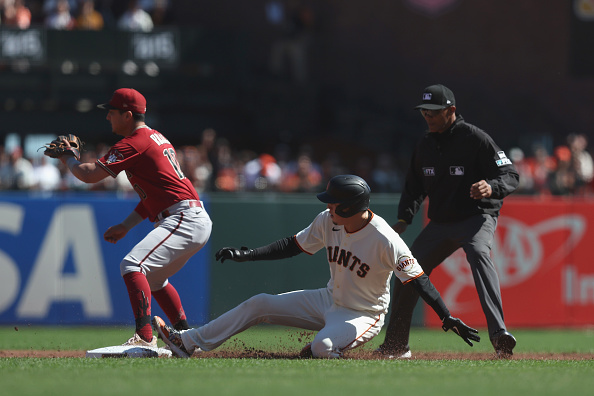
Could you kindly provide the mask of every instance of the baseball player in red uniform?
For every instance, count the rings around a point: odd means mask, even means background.
[[[256,249],[225,247],[216,252],[216,259],[223,262],[227,259],[238,261],[271,260],[291,257],[304,252],[310,256],[322,249],[329,265],[331,277],[326,287],[312,290],[300,290],[276,295],[258,294],[200,328],[178,331],[169,327],[156,315],[152,325],[176,357],[188,357],[196,351],[211,351],[231,337],[258,323],[268,323],[318,331],[313,341],[303,349],[302,355],[323,358],[339,358],[346,351],[364,344],[377,335],[381,330],[390,300],[390,278],[395,273],[400,282],[412,285],[441,318],[444,331],[451,329],[469,344],[480,339],[476,330],[467,326],[459,319],[452,317],[439,294],[398,234],[380,217],[369,210],[370,188],[363,179],[354,175],[339,175],[329,181],[326,191],[317,195],[318,199],[327,204],[327,209],[319,214],[309,226],[295,235]]]
[[[175,329],[185,329],[189,328],[179,295],[168,278],[179,271],[193,255],[207,243],[211,233],[212,223],[200,200],[196,190],[180,169],[175,149],[165,136],[145,124],[146,98],[134,89],[122,88],[115,91],[110,101],[97,107],[108,110],[107,119],[111,124],[113,133],[124,137],[110,149],[105,156],[92,163],[81,163],[72,156],[63,156],[59,159],[67,165],[74,176],[86,183],[95,183],[109,176],[115,177],[123,170],[131,184],[140,197],[140,201],[133,212],[119,224],[109,227],[103,236],[106,241],[115,243],[126,235],[128,231],[146,218],[155,223],[154,229],[126,255],[120,265],[120,270],[126,285],[136,322],[136,333],[124,345],[157,347],[157,339],[153,335],[151,325],[151,297],[155,298]]]

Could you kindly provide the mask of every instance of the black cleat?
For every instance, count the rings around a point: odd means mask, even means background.
[[[499,358],[506,359],[513,357],[513,350],[517,343],[515,337],[510,333],[506,331],[501,331],[492,337],[491,341]]]

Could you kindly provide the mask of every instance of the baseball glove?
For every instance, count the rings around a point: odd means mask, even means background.
[[[56,139],[42,147],[45,147],[44,155],[48,156],[52,158],[59,158],[63,155],[67,154],[72,155],[78,160],[80,160],[80,153],[84,144],[76,135],[72,134],[66,135],[61,135]]]

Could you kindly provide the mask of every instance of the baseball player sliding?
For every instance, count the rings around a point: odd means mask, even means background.
[[[106,241],[115,243],[124,237],[129,230],[147,218],[155,223],[155,228],[126,255],[120,264],[120,270],[127,288],[136,323],[136,333],[123,345],[132,345],[156,347],[158,342],[151,329],[151,296],[156,300],[176,330],[189,328],[179,295],[168,279],[185,265],[187,261],[207,243],[211,233],[212,223],[193,186],[180,169],[174,147],[163,135],[145,124],[146,98],[134,89],[123,88],[115,91],[110,101],[97,107],[108,110],[107,119],[111,124],[113,133],[124,137],[110,149],[105,156],[92,163],[79,162],[78,147],[73,148],[69,142],[79,140],[62,137],[47,146],[46,155],[57,158],[68,167],[74,176],[86,183],[95,183],[109,176],[115,177],[123,170],[131,184],[140,197],[140,201],[133,212],[120,223],[108,228],[104,235]]]
[[[327,209],[319,214],[309,226],[295,235],[255,249],[225,247],[216,252],[216,259],[222,262],[228,259],[239,262],[288,258],[304,252],[311,256],[323,248],[330,267],[331,277],[326,287],[314,290],[299,290],[278,295],[260,294],[251,298],[202,327],[179,331],[170,327],[158,316],[153,317],[153,327],[175,356],[187,358],[196,352],[213,350],[235,335],[261,322],[318,331],[312,343],[305,346],[301,353],[301,357],[338,358],[346,351],[366,343],[380,332],[389,305],[391,276],[394,272],[401,282],[411,284],[440,317],[445,331],[452,329],[472,347],[472,341],[480,341],[477,330],[468,327],[461,320],[451,316],[440,295],[397,233],[384,220],[369,209],[370,189],[362,178],[352,175],[340,175],[330,179],[326,191],[317,195],[318,199],[327,204]]]

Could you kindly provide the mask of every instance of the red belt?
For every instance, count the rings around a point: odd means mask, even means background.
[[[167,218],[168,217],[176,213],[178,213],[178,211],[173,212],[175,213],[170,213],[169,209],[167,209],[163,211],[157,216],[161,219]],[[189,208],[196,207],[202,207],[200,201],[194,200],[193,201],[189,201],[188,204]],[[185,210],[185,209],[186,208],[182,209]]]

